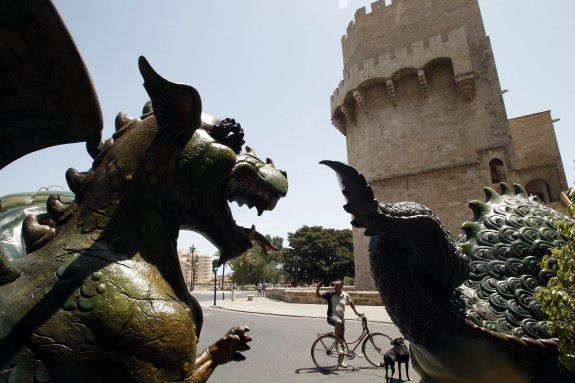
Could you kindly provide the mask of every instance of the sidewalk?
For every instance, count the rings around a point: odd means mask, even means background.
[[[312,318],[326,318],[327,304],[312,304],[288,303],[281,301],[269,299],[265,297],[254,297],[252,301],[248,301],[245,296],[237,296],[232,302],[231,295],[226,294],[226,300],[217,300],[215,308],[233,311],[271,315],[290,316]],[[370,322],[385,323],[392,323],[392,322],[384,306],[361,306],[357,305],[358,312],[365,314]],[[346,311],[346,318],[350,318],[354,317],[353,311],[350,309]],[[214,306],[208,303],[203,303],[202,306],[214,308]]]

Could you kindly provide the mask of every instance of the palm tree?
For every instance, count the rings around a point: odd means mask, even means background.
[[[234,282],[241,284],[242,290],[246,282],[255,283],[252,273],[259,264],[261,259],[260,250],[258,246],[253,246],[241,255],[241,256],[230,262],[232,269],[234,273]]]

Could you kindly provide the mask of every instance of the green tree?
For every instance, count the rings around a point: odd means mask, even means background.
[[[542,268],[547,270],[551,269],[556,272],[556,276],[551,278],[547,286],[538,290],[535,295],[535,299],[542,304],[543,310],[550,320],[548,324],[550,332],[559,338],[560,361],[571,371],[575,371],[575,220],[562,220],[556,224],[557,228],[567,239],[566,245],[552,250],[551,254],[544,257],[542,261]],[[568,207],[568,213],[571,218],[575,218],[575,203],[571,203]],[[569,189],[568,195],[572,202],[575,198],[575,189]]]
[[[266,262],[273,262],[277,264],[281,263],[283,258],[282,257],[283,241],[285,240],[280,236],[273,237],[269,235],[264,236],[277,250],[272,250],[268,249],[267,253],[262,252],[262,256]]]
[[[321,281],[327,284],[334,280],[354,277],[354,267],[352,233],[350,229],[337,230],[324,228],[320,226],[304,226],[293,233],[288,233],[289,248],[283,250],[284,264],[284,270],[292,282],[297,284],[310,283],[314,281]]]
[[[280,268],[281,252],[283,245],[283,238],[279,237],[273,237],[266,235],[266,239],[279,250],[269,250],[265,253],[259,245],[255,245],[250,248],[239,257],[229,262],[234,273],[234,282],[242,286],[247,284],[252,285],[261,282],[276,283],[279,281],[281,272]]]
[[[267,249],[269,250],[265,251],[257,245],[261,261],[257,268],[254,284],[260,281],[264,282],[277,284],[281,277],[281,250],[283,247],[283,238],[279,237],[273,237],[269,235],[265,235],[266,239],[278,250]]]
[[[261,261],[261,257],[257,251],[256,246],[249,249],[245,252],[239,257],[229,262],[234,273],[234,283],[242,286],[242,287],[246,284],[254,284],[254,269],[258,266]]]

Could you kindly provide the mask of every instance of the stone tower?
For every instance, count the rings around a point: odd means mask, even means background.
[[[414,200],[432,208],[456,236],[459,232],[460,225],[471,218],[471,211],[465,207],[470,200],[483,199],[482,186],[497,187],[499,182],[522,183],[530,193],[538,195],[546,204],[557,204],[567,184],[556,141],[550,111],[508,120],[489,38],[486,34],[477,0],[394,0],[387,7],[384,1],[373,2],[369,13],[363,8],[358,9],[341,40],[344,66],[343,79],[331,97],[332,122],[346,137],[348,162],[365,175],[379,200],[387,202]],[[362,230],[354,229],[355,285],[361,289],[374,289],[367,255],[367,240]]]

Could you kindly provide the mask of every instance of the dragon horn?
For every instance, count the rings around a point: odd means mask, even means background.
[[[343,206],[345,211],[353,215],[353,219],[351,223],[354,227],[366,227],[368,224],[367,216],[372,214],[377,213],[379,204],[375,199],[373,191],[364,176],[353,167],[337,161],[324,160],[319,163],[332,168],[337,174],[342,192],[348,202]]]

